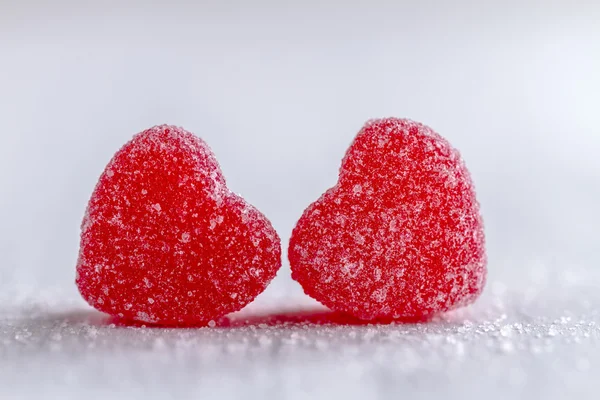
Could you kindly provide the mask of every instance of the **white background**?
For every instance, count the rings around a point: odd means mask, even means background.
[[[54,2],[0,0],[0,296],[5,313],[34,317],[21,307],[41,303],[58,312],[41,293],[58,293],[52,304],[68,299],[83,308],[73,284],[80,222],[88,199],[99,175],[115,151],[137,132],[162,122],[182,126],[200,136],[214,149],[231,189],[241,194],[271,219],[285,247],[293,226],[305,207],[336,181],[340,160],[352,139],[367,118],[391,116],[408,117],[433,127],[461,151],[475,180],[486,224],[490,283],[479,310],[489,312],[488,304],[506,303],[508,319],[523,311],[535,319],[576,307],[585,289],[600,289],[599,240],[600,204],[600,1],[312,1],[296,2],[256,1]],[[284,267],[259,301],[270,307],[302,297],[301,288],[289,278],[289,267],[284,256]],[[535,296],[542,309],[530,308],[519,299]],[[124,374],[140,387],[150,377]],[[43,330],[37,321],[28,325],[34,336]],[[4,328],[5,343],[13,343],[13,330]],[[73,370],[67,359],[61,361],[66,373]],[[584,311],[600,305],[589,300]],[[401,390],[421,393],[409,384]],[[544,384],[530,384],[532,394]],[[564,364],[561,374],[576,370]],[[90,385],[84,379],[77,381],[82,389]],[[70,385],[57,386],[65,396]],[[586,347],[565,352],[587,352]],[[280,375],[281,383],[292,375]],[[323,359],[337,360],[333,353]]]

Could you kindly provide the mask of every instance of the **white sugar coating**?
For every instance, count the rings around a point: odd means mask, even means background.
[[[405,119],[388,118],[368,121],[357,135],[343,159],[338,183],[307,208],[295,228],[290,241],[289,256],[294,278],[301,283],[306,293],[332,309],[344,311],[364,319],[421,316],[457,308],[473,302],[483,290],[486,273],[485,241],[482,220],[471,177],[459,153],[443,138],[425,125]]]
[[[268,220],[255,208],[229,190],[213,153],[203,140],[180,128],[164,125],[149,129],[137,135],[117,152],[100,178],[89,203],[82,225],[81,246],[77,269],[77,284],[84,298],[94,307],[110,314],[149,323],[170,324],[204,324],[227,313],[238,310],[251,301],[266,287],[280,266],[280,247],[279,238]]]

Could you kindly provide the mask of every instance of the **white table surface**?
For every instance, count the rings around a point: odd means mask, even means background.
[[[86,306],[74,292],[22,289],[3,294],[0,310],[0,399],[64,399],[200,399],[271,399],[336,398],[356,399],[401,398],[484,398],[488,399],[527,398],[561,399],[566,398],[593,398],[600,388],[598,377],[600,361],[600,292],[594,279],[573,280],[521,285],[521,289],[511,289],[499,282],[490,282],[484,295],[475,306],[438,317],[426,323],[381,325],[347,325],[305,297],[276,298],[264,295],[249,307],[213,328],[175,329],[124,326]]]

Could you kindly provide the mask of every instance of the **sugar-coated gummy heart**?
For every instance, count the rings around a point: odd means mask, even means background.
[[[76,283],[84,299],[95,308],[112,315],[143,322],[170,325],[188,325],[205,324],[228,313],[241,309],[265,289],[281,265],[280,240],[270,223],[259,211],[228,190],[220,168],[211,150],[202,140],[183,129],[171,126],[158,126],[140,133],[117,152],[104,171],[91,197],[82,225],[80,254],[78,259]]]
[[[444,139],[427,126],[405,119],[389,118],[368,122],[358,134],[343,159],[338,183],[307,208],[293,231],[288,251],[293,276],[303,287],[305,292],[329,308],[351,314],[362,319],[423,317],[471,303],[478,297],[484,287],[486,271],[483,224],[470,175],[458,152]]]

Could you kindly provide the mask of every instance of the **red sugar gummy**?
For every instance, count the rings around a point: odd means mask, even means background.
[[[84,299],[95,308],[108,314],[142,322],[167,325],[193,325],[204,324],[243,307],[265,289],[281,265],[280,239],[268,220],[256,209],[228,190],[220,168],[211,150],[202,140],[183,129],[171,126],[158,126],[140,133],[117,152],[104,171],[92,195],[83,221],[76,282]]]
[[[306,293],[331,309],[345,312],[365,320],[380,318],[415,318],[449,310],[471,303],[478,297],[484,287],[486,271],[483,224],[470,175],[458,152],[444,139],[428,127],[406,119],[387,118],[368,122],[358,134],[344,157],[339,174],[339,182],[306,209],[293,231],[288,251],[293,277],[302,285]]]

